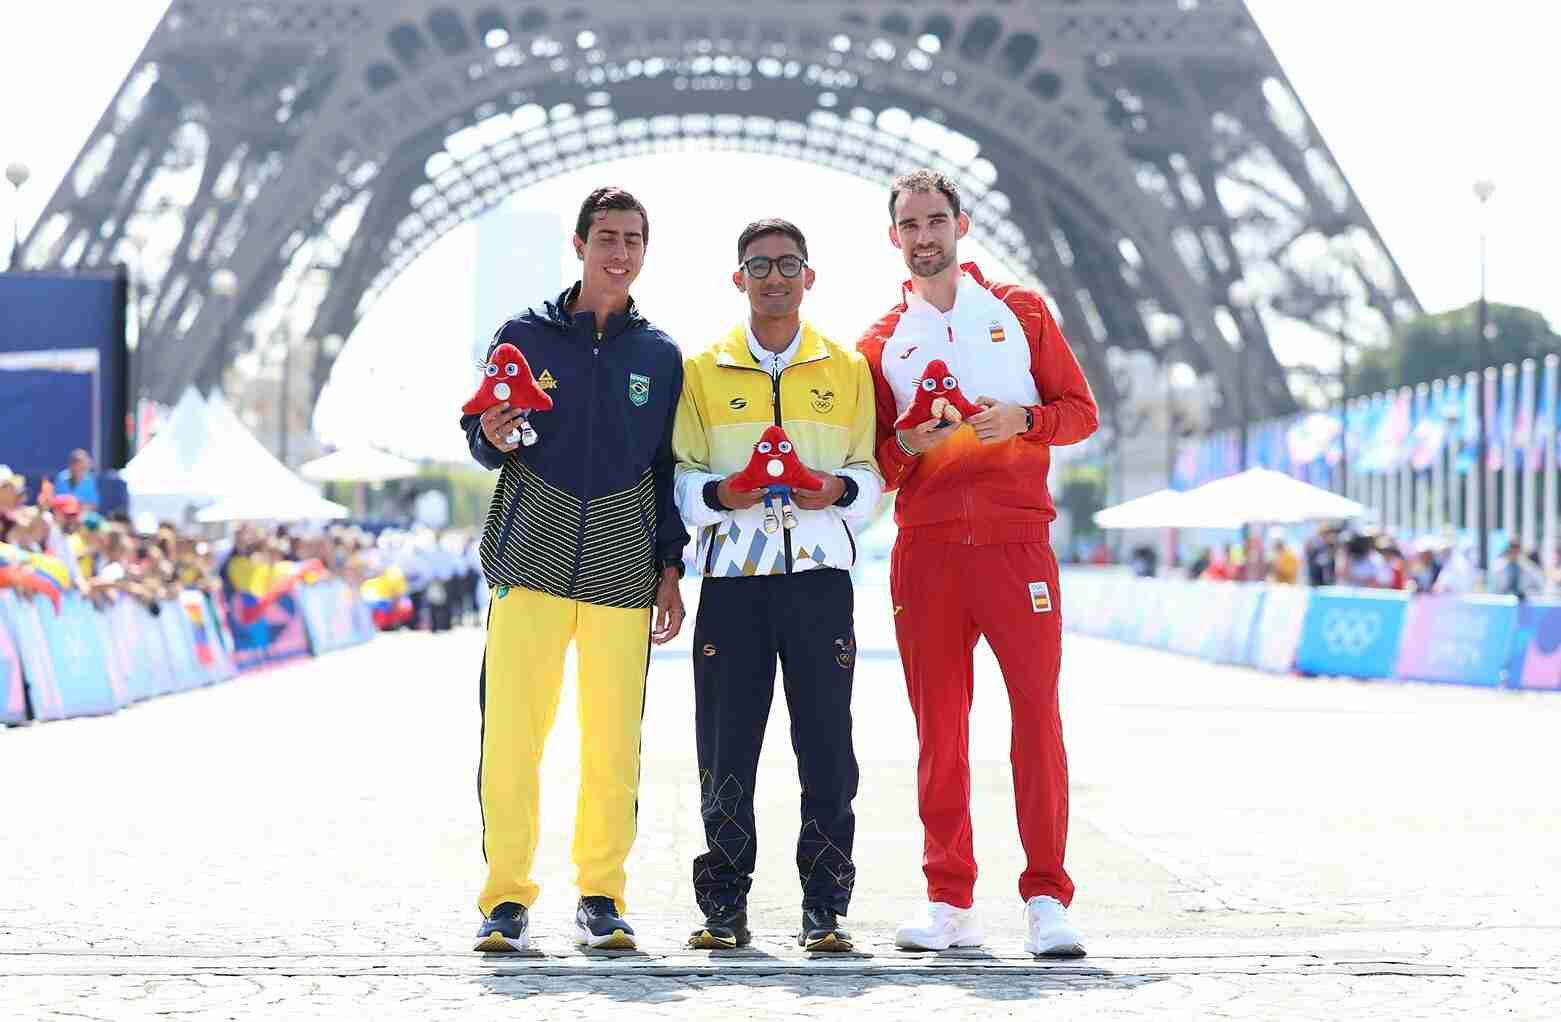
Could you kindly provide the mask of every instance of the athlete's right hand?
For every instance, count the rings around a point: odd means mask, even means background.
[[[744,491],[735,489],[732,484],[736,477],[735,473],[728,476],[719,483],[717,491],[717,498],[723,506],[735,510],[743,510],[757,505],[763,498],[766,492],[763,488]]]
[[[957,432],[963,418],[960,412],[944,398],[935,398],[930,408],[935,417],[911,429],[897,431],[897,435],[905,446],[919,454],[925,454],[944,443]]]
[[[518,437],[516,442],[510,442],[509,437],[519,426],[524,413],[519,410],[511,410],[507,403],[502,403],[482,413],[480,423],[484,435],[490,444],[503,453],[511,452],[519,446]]]

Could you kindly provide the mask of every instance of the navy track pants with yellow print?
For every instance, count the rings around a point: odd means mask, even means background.
[[[539,768],[544,745],[556,714],[562,685],[566,650],[572,639],[576,644],[578,668],[578,715],[581,738],[580,784],[572,855],[581,896],[609,896],[624,912],[625,862],[635,838],[640,761],[640,738],[649,647],[650,608],[627,609],[590,604],[517,587],[491,599],[485,658],[479,695],[483,715],[479,791],[484,824],[483,849],[489,872],[477,903],[484,916],[504,901],[532,907],[540,890],[531,873],[539,834]]]
[[[851,858],[854,835],[853,803],[859,776],[852,741],[850,706],[855,659],[852,583],[847,571],[817,569],[790,575],[705,579],[701,592],[693,639],[697,750],[701,787],[701,808],[708,848],[693,861],[695,900],[706,915],[724,908],[745,907],[756,859],[754,792],[758,759],[773,698],[777,659],[782,666],[792,739],[801,781],[801,821],[796,854],[804,907],[824,907],[846,914],[856,872]]]

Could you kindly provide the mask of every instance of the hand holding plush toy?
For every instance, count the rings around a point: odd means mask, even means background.
[[[524,413],[520,427],[506,438],[509,443],[521,442],[525,447],[535,444],[539,438],[529,423],[529,413],[535,411],[550,411],[554,403],[536,381],[524,356],[517,347],[507,342],[497,345],[484,368],[485,377],[475,395],[461,407],[463,414],[481,414],[502,403]]]
[[[731,480],[732,488],[740,491],[765,490],[763,528],[766,533],[773,534],[783,525],[787,530],[795,528],[797,521],[790,499],[792,489],[816,490],[822,488],[823,481],[803,465],[792,443],[780,426],[772,425],[767,428],[754,446],[754,452],[745,468]]]
[[[916,393],[910,405],[894,424],[897,430],[911,430],[930,420],[941,418],[945,406],[951,406],[959,413],[960,419],[948,424],[957,425],[959,421],[984,411],[982,407],[969,401],[960,390],[957,378],[951,373],[943,359],[934,359],[928,363],[916,385]]]

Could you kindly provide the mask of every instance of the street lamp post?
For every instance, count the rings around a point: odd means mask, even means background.
[[[277,338],[283,346],[279,393],[279,458],[285,466],[288,462],[289,455],[290,427],[289,417],[290,407],[290,395],[289,390],[292,359],[292,344],[284,327],[278,327]]]
[[[1478,433],[1477,448],[1477,478],[1483,483],[1487,467],[1488,454],[1486,376],[1489,364],[1486,281],[1486,260],[1487,238],[1485,210],[1495,190],[1494,182],[1483,178],[1474,184],[1474,193],[1480,204],[1480,291],[1477,310],[1478,387],[1477,398]],[[1477,528],[1478,564],[1483,581],[1489,572],[1488,532],[1490,515],[1489,494],[1485,485],[1477,485],[1478,503]]]
[[[14,272],[21,269],[21,254],[19,228],[21,213],[21,190],[30,177],[30,170],[27,165],[18,161],[14,161],[6,166],[4,173],[7,181],[11,184],[14,190],[13,215],[13,242],[8,269]]]
[[[1248,442],[1251,414],[1249,350],[1247,315],[1253,296],[1252,286],[1244,279],[1237,279],[1229,288],[1230,304],[1235,315],[1239,343],[1238,374],[1238,389],[1240,393],[1240,410],[1238,442],[1238,466],[1240,471],[1244,471],[1249,467]]]
[[[1339,319],[1338,333],[1340,346],[1339,365],[1340,393],[1340,431],[1339,494],[1349,497],[1348,405],[1349,385],[1348,291],[1345,284],[1346,268],[1354,254],[1354,246],[1344,236],[1335,236],[1328,243],[1329,252],[1335,264],[1333,280],[1333,295],[1336,300]]]

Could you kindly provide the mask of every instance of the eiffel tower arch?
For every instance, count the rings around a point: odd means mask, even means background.
[[[727,149],[811,162],[880,182],[919,164],[943,169],[961,183],[977,237],[1053,301],[1109,418],[1122,401],[1112,356],[1140,350],[1214,376],[1223,395],[1248,394],[1254,417],[1295,408],[1289,379],[1269,340],[1281,327],[1369,342],[1420,307],[1241,0],[1042,0],[927,4],[902,0],[819,0],[746,14],[715,0],[175,0],[23,245],[24,267],[96,268],[127,262],[145,286],[144,389],[167,401],[189,383],[213,383],[238,354],[275,336],[312,347],[316,396],[337,351],[323,339],[346,336],[398,273],[446,232],[531,184],[594,164],[663,152]],[[1241,278],[1263,311],[1235,307],[1231,285]],[[213,275],[224,268],[237,278],[236,292],[215,293]]]

